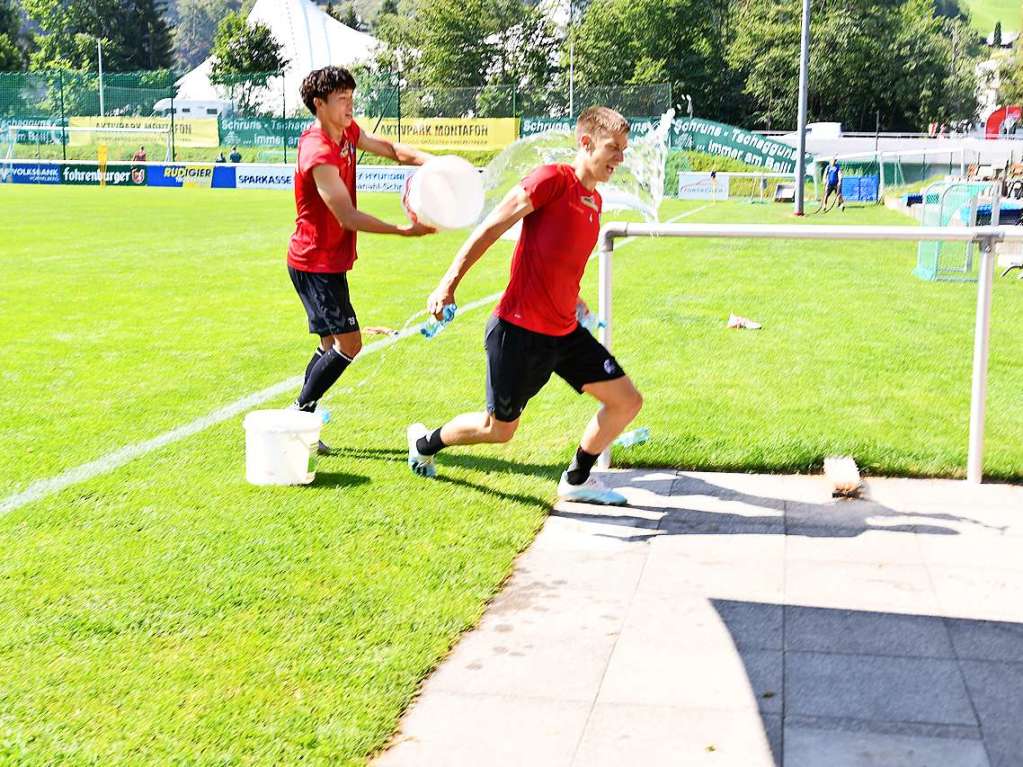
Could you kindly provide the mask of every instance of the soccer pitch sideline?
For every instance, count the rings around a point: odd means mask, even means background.
[[[306,488],[257,488],[245,484],[241,415],[0,516],[0,583],[0,763],[360,764],[386,741],[421,680],[480,613],[546,516],[559,475],[593,406],[556,380],[528,408],[515,441],[508,446],[444,451],[437,482],[414,477],[404,465],[404,426],[413,419],[429,424],[483,404],[482,330],[490,305],[464,313],[436,339],[408,338],[355,364],[326,399],[334,417],[324,436],[339,452],[319,461],[317,482]],[[848,453],[874,474],[962,476],[965,467],[975,285],[928,284],[911,277],[916,248],[911,244],[637,240],[616,251],[615,353],[647,398],[636,425],[650,427],[652,442],[616,453],[617,464],[756,471],[809,471],[831,453]],[[301,374],[313,345],[283,263],[294,207],[290,193],[0,187],[5,226],[0,304],[0,502],[43,480],[197,420],[238,399]],[[361,257],[350,279],[362,325],[399,325],[420,308],[465,234],[448,233],[415,241],[360,235]],[[988,476],[1019,481],[1023,474],[1022,282],[1005,279],[995,285],[986,465]],[[692,213],[686,221],[791,222],[788,206],[666,202],[663,218]],[[462,306],[500,291],[507,276],[511,244],[501,243],[471,271],[458,298]],[[806,221],[912,225],[896,213],[872,207]],[[401,217],[396,196],[364,195],[361,206],[389,220]],[[762,321],[762,331],[726,331],[729,311]],[[596,304],[595,262],[584,282],[584,297]],[[295,393],[288,391],[264,406],[284,406]]]

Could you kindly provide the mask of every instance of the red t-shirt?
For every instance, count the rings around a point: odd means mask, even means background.
[[[581,278],[599,235],[602,198],[598,192],[585,189],[570,165],[545,165],[535,170],[521,182],[535,209],[523,219],[522,229],[512,260],[510,281],[495,312],[503,320],[532,331],[549,335],[562,336],[572,332],[577,325],[576,310]]]
[[[356,232],[344,229],[319,195],[312,172],[316,166],[325,164],[337,167],[342,181],[349,191],[353,205],[356,204],[356,147],[361,131],[354,121],[344,132],[339,145],[321,128],[312,125],[301,134],[298,145],[297,163],[294,181],[297,214],[295,231],[290,240],[288,252],[288,264],[298,270],[310,272],[345,272],[350,270],[356,258]]]

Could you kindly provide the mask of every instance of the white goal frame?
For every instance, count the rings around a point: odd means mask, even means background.
[[[74,133],[121,134],[153,136],[162,136],[162,143],[165,148],[165,154],[164,161],[168,162],[172,161],[173,134],[169,125],[166,129],[156,128],[70,126],[37,125],[23,124],[9,124],[6,129],[6,137],[7,149],[3,160],[8,161],[32,158],[18,158],[13,156],[17,146],[17,133],[22,132],[49,132],[59,139],[55,142],[58,146],[63,142],[67,143],[67,137]]]
[[[624,237],[658,237],[811,240],[909,241],[935,240],[979,243],[981,252],[976,309],[967,470],[967,482],[980,484],[983,476],[983,452],[992,293],[995,262],[995,245],[999,243],[1023,244],[1023,226],[954,227],[832,226],[697,224],[645,224],[610,222],[602,227],[599,243],[599,319],[603,325],[600,331],[600,340],[610,351],[612,338],[612,268],[614,239]],[[609,468],[611,455],[609,447],[598,459],[599,468]]]

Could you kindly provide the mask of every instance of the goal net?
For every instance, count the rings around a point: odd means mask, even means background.
[[[10,124],[2,134],[2,157],[7,160],[31,159],[48,160],[97,160],[103,156],[111,162],[132,160],[138,150],[144,147],[147,161],[170,161],[172,157],[172,133],[170,128],[111,128],[71,127],[54,125]]]
[[[679,171],[676,198],[681,199],[722,201],[733,200],[755,203],[767,203],[783,197],[789,202],[797,181],[794,173],[747,172]],[[807,172],[805,194],[808,199],[817,199],[817,185],[812,173]]]

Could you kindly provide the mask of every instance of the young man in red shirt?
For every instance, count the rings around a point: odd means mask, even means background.
[[[356,235],[357,231],[418,237],[434,230],[418,223],[391,225],[359,210],[356,205],[356,150],[363,150],[407,164],[420,165],[431,157],[409,146],[395,143],[363,131],[353,119],[354,78],[345,68],[330,66],[311,72],[301,83],[301,99],[317,119],[299,138],[295,176],[296,228],[290,240],[287,260],[290,277],[308,315],[309,332],[319,336],[320,343],[306,369],[304,385],[293,407],[313,413],[317,404],[362,349],[359,322],[350,300],[347,274],[356,259]],[[328,453],[329,449],[321,442],[319,451]]]
[[[590,472],[597,458],[639,412],[643,398],[612,355],[577,321],[580,281],[599,234],[602,202],[596,184],[608,181],[625,156],[630,125],[618,112],[597,106],[581,113],[576,128],[578,151],[573,165],[544,165],[534,171],[512,190],[466,241],[428,301],[428,310],[439,318],[444,305],[455,303],[455,290],[469,269],[499,237],[521,219],[523,224],[512,261],[510,283],[486,328],[487,376],[487,412],[460,415],[432,432],[420,423],[408,427],[409,465],[417,475],[435,476],[434,455],[447,446],[507,442],[514,434],[526,404],[555,373],[580,393],[588,393],[602,405],[585,430],[572,463],[561,477],[557,493],[561,499],[618,505],[627,503],[623,495],[604,487]]]

